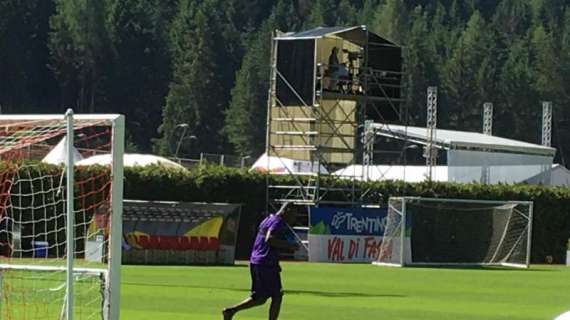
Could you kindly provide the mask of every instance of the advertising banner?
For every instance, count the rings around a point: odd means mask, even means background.
[[[232,204],[220,204],[142,201],[125,200],[123,218],[123,262],[128,263],[151,264],[234,264],[235,246],[240,213],[240,205]]]
[[[355,208],[311,207],[309,212],[310,218],[309,241],[309,261],[314,262],[370,262],[376,259],[378,255],[386,222],[387,210],[383,208]]]

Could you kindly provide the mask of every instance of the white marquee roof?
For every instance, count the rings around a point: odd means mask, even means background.
[[[427,166],[419,166],[383,165],[374,165],[370,166],[356,165],[350,165],[350,166],[336,171],[332,174],[344,178],[362,180],[380,181],[387,180],[400,180],[413,183],[426,181],[428,180],[429,170]],[[432,181],[448,181],[448,166],[434,166],[432,173]]]
[[[350,165],[345,168],[335,171],[333,175],[343,178],[350,179],[375,181],[394,180],[400,180],[412,183],[427,181],[428,179],[429,170],[427,166],[415,165],[410,165],[406,166],[400,165],[373,165],[369,166],[357,165]],[[555,186],[563,186],[570,187],[570,170],[559,164],[553,164],[551,171],[527,178],[516,182],[524,182],[532,184],[540,184],[544,175],[549,174],[552,181],[550,185]],[[432,177],[432,181],[449,182],[448,171],[448,166],[433,166]]]
[[[148,154],[124,154],[123,160],[124,162],[124,167],[143,167],[152,165],[156,165],[165,167],[178,169],[185,170],[183,166],[175,162],[160,156]],[[100,165],[108,165],[112,163],[112,154],[100,154],[102,155],[96,155],[79,161],[75,164],[79,166]]]
[[[505,152],[532,155],[555,156],[556,149],[540,145],[504,138],[482,134],[477,132],[457,131],[453,130],[437,129],[434,142],[437,147],[443,149],[462,149],[485,150],[491,152]],[[422,144],[426,144],[427,140],[427,129],[423,127],[417,127],[375,123],[374,126],[378,135],[395,138],[405,139]]]
[[[66,163],[67,158],[66,147],[66,143],[67,139],[65,135],[60,141],[42,160],[42,162],[51,164],[56,165],[61,165]],[[74,146],[72,150],[74,162],[79,161],[83,159],[82,155],[79,153]]]
[[[300,174],[298,175],[317,173],[318,163],[316,162],[312,164],[310,161],[296,160],[283,157],[271,156],[267,156],[267,152],[261,155],[252,166],[249,171],[265,172],[273,174]],[[328,173],[326,169],[323,165],[320,165],[320,169],[321,173]]]

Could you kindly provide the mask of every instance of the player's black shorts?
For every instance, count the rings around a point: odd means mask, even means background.
[[[250,264],[250,271],[252,283],[251,290],[251,296],[254,300],[271,298],[276,297],[280,297],[282,294],[282,287],[280,275],[281,269],[279,266],[267,266],[252,264]]]

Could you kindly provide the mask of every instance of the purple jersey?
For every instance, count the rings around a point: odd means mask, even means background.
[[[273,214],[266,218],[260,223],[251,254],[250,261],[251,264],[268,266],[277,266],[279,263],[278,251],[267,243],[266,238],[268,231],[275,235],[283,231],[285,224],[281,216]]]

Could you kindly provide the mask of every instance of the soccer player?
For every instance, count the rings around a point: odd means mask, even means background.
[[[251,295],[246,299],[237,305],[223,309],[223,320],[231,320],[236,313],[243,310],[262,305],[271,297],[271,303],[269,311],[269,320],[277,320],[280,310],[283,294],[280,274],[281,270],[279,263],[279,250],[295,250],[300,246],[295,242],[290,242],[285,239],[284,235],[290,232],[289,225],[294,223],[296,216],[296,209],[289,203],[285,203],[277,213],[270,215],[260,223],[251,254],[250,258],[251,290]]]

